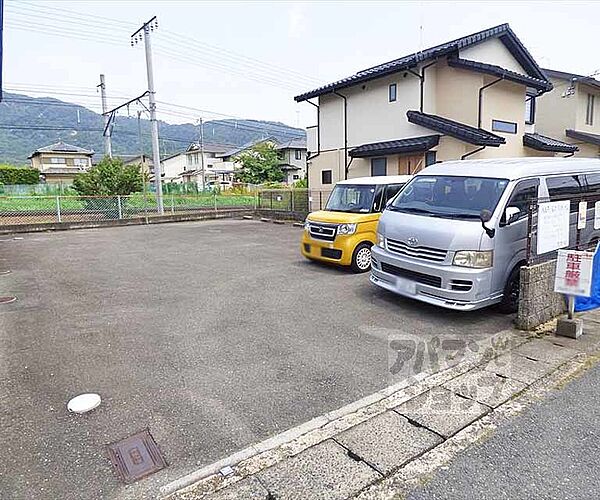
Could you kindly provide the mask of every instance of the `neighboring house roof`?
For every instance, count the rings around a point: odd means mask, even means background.
[[[545,92],[551,90],[553,87],[552,83],[545,79],[537,78],[526,75],[509,70],[496,65],[458,58],[448,58],[448,65],[452,67],[462,68],[481,73],[493,75],[506,80],[525,85],[532,88],[540,90]]]
[[[191,143],[185,152],[185,153],[192,152],[199,152],[202,148],[205,153],[223,153],[235,146],[230,144],[226,144],[204,143],[201,149],[200,143]]]
[[[242,145],[228,150],[223,153],[218,155],[220,157],[229,157],[234,156],[252,147],[257,144],[265,142],[272,142],[277,145],[280,142],[274,137],[270,136],[262,139],[253,140]]]
[[[34,151],[29,157],[30,158],[38,154],[45,153],[77,153],[92,156],[94,153],[94,151],[83,148],[76,146],[67,144],[61,141],[59,142],[48,146],[42,147]]]
[[[523,145],[540,151],[560,152],[569,153],[573,153],[579,150],[577,146],[570,144],[536,133],[525,133],[523,137]]]
[[[472,46],[493,38],[499,38],[523,68],[529,76],[542,80],[547,80],[546,76],[527,50],[507,24],[502,24],[452,41],[441,44],[359,72],[351,76],[323,86],[295,97],[295,101],[299,102],[328,93],[391,74],[396,72],[413,68],[423,61],[444,56],[455,55],[461,49]]]
[[[62,174],[75,175],[84,172],[84,170],[80,168],[76,167],[48,167],[40,171],[41,175],[54,174]]]
[[[600,146],[600,135],[587,132],[583,132],[570,129],[567,129],[565,132],[566,136],[584,142]]]
[[[284,171],[294,171],[301,170],[301,167],[295,165],[287,164],[279,164],[280,168]]]
[[[566,80],[574,80],[577,82],[582,83],[593,86],[600,89],[600,81],[592,77],[586,76],[560,71],[549,69],[543,69],[544,72],[548,77],[561,79]]]
[[[141,155],[137,154],[139,155],[119,155],[119,157],[123,160],[124,164],[133,164],[147,162],[145,163],[151,164],[153,163],[153,159],[149,156],[144,154],[145,155]]]
[[[490,146],[497,147],[505,143],[505,139],[483,129],[477,128],[436,115],[427,114],[417,111],[407,111],[408,122],[413,123],[471,144],[483,146]]]
[[[186,151],[184,150],[185,151],[180,151],[176,153],[169,155],[161,159],[161,162],[183,155],[185,155]]]
[[[361,145],[355,148],[350,151],[350,156],[355,158],[404,153],[419,152],[424,152],[439,144],[440,135],[430,135],[425,136],[388,141],[372,143]]]
[[[277,150],[292,149],[307,149],[307,144],[306,139],[291,139],[293,140],[286,141],[279,143],[276,147]]]

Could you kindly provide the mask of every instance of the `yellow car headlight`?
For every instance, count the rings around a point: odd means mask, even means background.
[[[351,223],[353,224],[340,224],[338,227],[338,234],[344,235],[348,235],[353,234],[356,232],[357,224],[355,223]]]
[[[460,251],[456,252],[453,260],[453,264],[460,267],[477,268],[488,268],[493,266],[493,251],[489,250],[490,251]]]

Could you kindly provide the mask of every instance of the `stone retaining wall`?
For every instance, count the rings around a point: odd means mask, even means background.
[[[538,326],[558,316],[566,311],[566,302],[563,295],[553,291],[556,265],[556,259],[546,262],[521,268],[520,281],[520,300],[516,323],[517,327],[524,330],[533,330]]]

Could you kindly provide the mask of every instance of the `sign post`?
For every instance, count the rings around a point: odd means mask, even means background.
[[[582,333],[582,321],[574,318],[575,296],[580,296],[589,297],[591,292],[592,272],[592,268],[594,253],[590,252],[571,250],[559,250],[557,257],[554,291],[560,293],[567,294],[568,315],[567,319],[558,319],[556,334],[573,338],[578,338]]]

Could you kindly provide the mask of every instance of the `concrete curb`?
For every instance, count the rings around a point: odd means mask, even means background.
[[[325,414],[259,443],[250,446],[232,455],[191,473],[162,487],[161,494],[177,498],[187,498],[188,493],[194,494],[189,498],[201,498],[237,482],[285,459],[293,456],[342,432],[405,402],[432,388],[443,384],[493,358],[512,350],[530,339],[528,334],[511,330],[496,333],[499,339],[494,356],[474,354],[468,359],[452,367],[437,373],[421,373],[410,380],[405,380],[338,409]],[[236,473],[225,478],[218,472],[225,466],[233,467]]]
[[[541,338],[531,334],[509,330],[497,334],[501,341],[493,353],[474,356],[452,367],[434,374],[423,374],[409,382],[405,381],[390,387],[282,433],[187,475],[161,488],[162,494],[176,500],[195,500],[204,498],[221,491],[228,497],[239,487],[246,487],[250,481],[261,484],[265,470],[287,460],[297,460],[296,455],[311,448],[311,452],[329,442],[340,444],[339,434],[391,410],[398,411],[400,405],[432,389],[448,392],[452,380],[470,371],[481,373],[483,363],[493,362],[482,372],[490,374],[498,369],[490,367],[508,355],[515,357],[517,370],[510,380],[519,381],[518,366],[536,361],[543,372],[538,373],[533,381],[522,383],[520,389],[502,403],[497,403],[436,446],[398,466],[387,474],[355,491],[351,496],[365,500],[396,498],[426,480],[439,467],[450,461],[458,453],[492,433],[502,422],[519,413],[560,384],[564,383],[584,370],[589,360],[597,358],[600,346],[600,322],[592,315],[589,319],[593,332],[584,343],[558,337]],[[218,472],[225,466],[232,467],[233,473],[226,477]],[[268,485],[262,485],[263,494],[269,495]],[[229,487],[243,480],[240,486]],[[353,459],[348,448],[349,460]],[[326,463],[318,465],[327,468]]]

